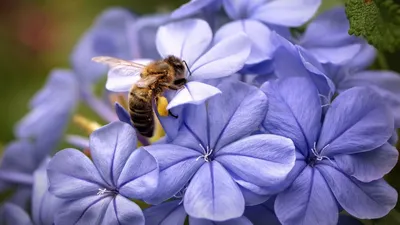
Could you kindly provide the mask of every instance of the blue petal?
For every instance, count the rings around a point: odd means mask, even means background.
[[[170,13],[158,13],[156,14],[144,15],[136,19],[131,29],[133,39],[129,40],[134,43],[131,45],[134,46],[133,53],[133,58],[160,59],[160,55],[155,44],[156,39],[156,35],[159,27],[169,21]]]
[[[159,173],[159,169],[155,158],[148,152],[143,149],[136,149],[130,156],[127,160],[119,177],[118,181],[119,193],[124,196],[131,198],[138,199],[143,199],[150,196],[156,189],[158,184]]]
[[[171,18],[174,19],[181,19],[198,13],[202,10],[208,7],[213,4],[218,4],[216,3],[220,0],[195,0],[191,1],[187,2],[189,3],[184,4],[177,9],[171,13]]]
[[[193,81],[192,82],[188,82],[183,89],[179,90],[173,98],[169,103],[167,109],[171,109],[180,105],[191,103],[192,104],[200,104],[207,100],[209,98],[210,98],[222,92],[217,88],[207,84],[199,82]]]
[[[233,1],[227,0],[223,0],[223,5],[225,10],[229,17],[233,20],[238,20],[248,18],[250,17],[253,10],[254,9],[260,7],[260,5],[265,1],[263,0],[252,0],[254,1],[238,0]]]
[[[50,75],[47,82],[42,91],[39,92],[33,99],[31,103],[33,109],[15,126],[14,131],[15,135],[19,138],[34,138],[38,146],[38,150],[44,156],[52,152],[60,140],[71,114],[74,110],[79,98],[79,93],[78,84],[75,75],[71,71],[65,70],[53,70]],[[63,102],[59,100],[63,98]]]
[[[245,200],[245,205],[248,206],[253,206],[261,204],[268,200],[271,196],[265,194],[267,193],[264,188],[256,186],[257,185],[252,185],[249,183],[239,180],[234,180],[238,183],[241,190],[244,198]],[[243,183],[250,187],[245,187],[241,186]],[[255,189],[257,191],[261,193],[258,193],[254,192]],[[280,188],[279,188],[280,189],[279,191],[283,190]],[[233,177],[234,179],[236,178],[234,177]],[[253,190],[248,190],[251,189]]]
[[[278,195],[275,202],[275,211],[277,216],[282,223],[286,225],[311,224],[336,224],[338,220],[338,208],[334,197],[330,191],[328,185],[319,171],[310,167],[306,167],[288,189]]]
[[[113,121],[118,120],[118,118],[110,105],[108,101],[107,102],[107,103],[97,97],[92,91],[90,86],[86,86],[88,87],[81,88],[81,96],[83,101],[98,115],[104,120],[108,122],[112,122]]]
[[[174,144],[196,150],[202,154],[204,151],[200,145],[200,143],[203,147],[208,145],[208,130],[206,129],[207,125],[206,123],[207,119],[207,109],[206,104],[201,104],[199,105],[189,105],[185,106],[183,113],[184,120],[182,126],[180,127],[178,135],[174,138],[173,143]]]
[[[226,81],[217,86],[224,94],[215,97],[209,100],[208,105],[209,131],[211,148],[217,151],[222,147],[250,134],[258,129],[265,115],[268,105],[266,95],[255,87],[239,82]]]
[[[317,16],[308,26],[303,36],[299,41],[299,44],[308,50],[312,54],[322,63],[326,63],[328,62],[337,64],[342,63],[354,58],[354,57],[359,51],[361,47],[360,41],[354,36],[350,36],[348,33],[349,27],[349,23],[345,13],[344,7],[335,7]]]
[[[394,125],[393,118],[390,112],[385,105],[382,98],[372,90],[364,87],[355,87],[340,94],[331,104],[325,117],[318,142],[317,147],[321,154],[328,156],[332,156],[340,154],[349,154],[368,151],[375,149],[386,143],[393,133]]]
[[[217,221],[222,221],[240,217],[244,211],[244,199],[239,188],[232,179],[228,172],[216,161],[213,161],[208,163],[204,163],[197,173],[195,174],[190,182],[184,197],[184,206],[187,213],[193,217],[207,219]]]
[[[246,217],[242,216],[241,217],[224,221],[218,222],[213,221],[204,219],[200,219],[192,217],[189,217],[189,224],[192,225],[253,225]]]
[[[202,55],[194,62],[191,67],[189,63],[189,66],[192,73],[189,79],[194,79],[198,80],[203,79],[213,79],[228,76],[233,74],[240,70],[245,64],[250,54],[251,50],[251,41],[247,35],[243,32],[239,32],[224,39],[216,43],[206,52]],[[235,45],[235,48],[230,47]]]
[[[219,162],[232,174],[247,182],[263,187],[267,190],[271,187],[278,184],[284,180],[295,164],[295,150],[292,140],[280,136],[260,134],[262,135],[255,135],[242,139],[224,147],[215,153],[215,160]]]
[[[252,44],[250,54],[245,64],[253,64],[258,63],[262,61],[272,59],[276,47],[270,40],[271,30],[265,25],[258,21],[254,20],[247,20],[240,20],[231,22],[226,24],[219,29],[215,35],[214,42],[218,42],[238,33],[239,32],[243,32],[249,37]]]
[[[191,105],[180,105],[182,106],[173,107],[175,108],[169,110],[176,116],[179,118],[175,118],[171,116],[167,116],[167,117],[159,115],[158,111],[157,109],[156,111],[154,106],[154,111],[156,114],[165,132],[166,136],[166,141],[170,141],[174,139],[178,134],[179,129],[182,123],[184,113],[183,115],[182,112],[183,108],[191,107]]]
[[[62,207],[57,215],[55,215],[55,224],[60,225],[69,225],[74,224],[79,225],[96,224],[100,224],[104,218],[107,209],[110,203],[111,205],[114,198],[110,196],[96,195],[92,195],[94,196],[85,197],[74,201],[66,202]]]
[[[313,83],[307,78],[289,78],[265,83],[261,88],[267,95],[269,99],[269,108],[263,124],[263,126],[268,133],[275,134],[290,138],[294,143],[297,150],[307,157],[309,151],[313,146],[317,138],[321,124],[321,120],[322,112],[321,105],[317,90]]]
[[[133,125],[129,114],[117,101],[115,104],[115,107],[116,113],[120,121],[124,122],[128,124]]]
[[[75,147],[82,149],[88,149],[89,147],[89,140],[88,138],[77,135],[66,135],[65,139],[66,143],[67,143],[74,146]]]
[[[400,76],[398,73],[391,71],[365,71],[357,73],[348,76],[343,82],[339,84],[339,88],[343,91],[352,87],[362,86],[366,86],[372,89],[382,96],[383,99],[391,109],[395,118],[395,127],[400,129],[400,114],[398,113],[400,110]]]
[[[170,55],[173,55],[186,61],[187,65],[191,68],[191,66],[205,51],[211,43],[212,39],[212,31],[207,22],[199,19],[184,19],[186,20],[172,22],[166,25],[161,26],[158,30],[156,40],[157,49],[162,57],[166,57]]]
[[[26,140],[20,140],[9,143],[6,147],[3,154],[1,163],[0,167],[0,171],[16,172],[27,175],[31,175],[40,165],[45,156],[40,154],[35,147],[34,143],[32,143]]]
[[[394,130],[392,137],[388,140],[388,144],[389,143],[393,145],[396,145],[398,143],[399,139],[399,135],[397,131],[397,130],[398,129]]]
[[[346,67],[351,68],[352,71],[359,71],[367,69],[374,61],[376,57],[377,53],[377,51],[373,46],[369,44],[365,41],[364,42],[363,40],[362,45],[360,50],[355,57],[346,64]]]
[[[384,217],[396,205],[397,199],[397,191],[391,187],[382,179],[366,183],[360,182],[353,178],[351,178],[338,170],[332,167],[324,165],[318,165],[318,169],[322,174],[336,198],[338,202],[345,211],[356,217],[362,219],[370,219]]]
[[[278,78],[293,77],[309,77],[313,81],[315,85],[318,89],[320,94],[328,97],[333,93],[335,88],[332,82],[325,74],[326,72],[322,66],[315,58],[302,48],[296,45],[294,45],[289,41],[276,33],[272,33],[271,37],[274,44],[282,46],[275,51],[274,63],[275,69],[275,73]]]
[[[118,121],[107,125],[93,132],[90,137],[90,149],[93,162],[105,182],[112,187],[117,187],[117,182],[126,162],[137,146],[136,132],[133,127],[128,124]]]
[[[170,144],[159,144],[142,147],[155,157],[159,165],[160,174],[159,175],[159,180],[157,189],[151,197],[144,201],[154,204],[158,204],[170,198],[181,190],[187,182],[191,179],[193,175],[201,166],[205,162],[202,160],[196,160],[200,155],[200,153],[194,150],[179,146]]]
[[[35,224],[44,225],[52,225],[54,222],[54,215],[56,214],[63,202],[63,200],[56,197],[48,192],[48,186],[49,188],[47,173],[46,169],[51,158],[47,158],[42,164],[39,169],[35,171],[34,176],[34,181],[32,197],[32,203],[31,207],[32,211],[32,218]]]
[[[273,225],[281,225],[281,224],[276,216],[274,212],[274,211],[273,201],[272,204],[266,204],[268,203],[258,205],[256,206],[252,206],[246,207],[244,215],[254,224],[252,225],[266,225],[264,224]]]
[[[0,209],[0,224],[5,225],[33,225],[33,224],[30,219],[28,213],[26,213],[23,209],[18,206],[11,203],[5,203]]]
[[[98,192],[99,188],[104,188],[111,189],[102,179],[98,171],[91,161],[80,151],[73,149],[67,149],[59,152],[53,157],[48,166],[48,174],[50,186],[49,191],[58,197],[70,199],[81,198],[87,196],[94,195]]]
[[[166,202],[156,206],[153,206],[145,210],[144,209],[144,213],[146,224],[147,225],[168,225],[172,224],[179,225],[183,225],[187,216],[185,211],[183,205],[180,204],[180,200],[173,200],[175,201]]]
[[[131,37],[129,35],[129,29],[135,21],[133,15],[126,9],[114,7],[116,8],[109,8],[100,14],[90,29],[83,35],[78,43],[75,47],[71,55],[70,61],[74,70],[82,81],[91,83],[96,81],[108,71],[105,66],[91,61],[91,58],[97,56],[110,56],[128,60],[133,58],[133,48],[130,44]]]
[[[105,212],[101,225],[108,225],[112,224],[125,225],[144,225],[145,221],[143,213],[140,207],[132,201],[117,194],[113,199],[108,206],[107,210]],[[90,221],[93,222],[94,220]]]
[[[385,143],[384,145],[376,149],[371,151],[354,154],[346,155],[339,155],[334,157],[336,163],[339,168],[345,173],[354,177],[360,181],[364,182],[368,182],[379,179],[388,173],[393,169],[397,162],[399,153],[397,149],[388,143]]]
[[[281,0],[277,1],[267,1],[261,6],[254,9],[251,15],[251,19],[256,19],[266,23],[269,23],[278,25],[294,27],[301,26],[314,16],[321,3],[321,0],[300,0],[296,1],[288,0]]]

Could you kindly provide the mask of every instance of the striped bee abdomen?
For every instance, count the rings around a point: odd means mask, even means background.
[[[133,87],[130,93],[129,98],[129,110],[130,116],[134,126],[140,134],[146,137],[152,137],[154,130],[154,121],[152,105],[152,91],[149,89],[145,89]]]

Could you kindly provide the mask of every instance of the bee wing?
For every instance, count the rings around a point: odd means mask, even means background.
[[[111,68],[121,66],[135,67],[141,69],[142,69],[146,66],[143,64],[137,63],[121,59],[112,57],[104,56],[97,56],[99,57],[94,57],[93,56],[92,61],[100,63],[107,65]]]
[[[128,92],[133,84],[134,84],[140,80],[140,74],[145,65],[143,64],[133,62],[111,57],[101,56],[99,57],[94,57],[92,60],[109,66],[110,70],[109,70],[106,84],[106,88],[111,91],[116,92]],[[145,63],[150,62],[149,60]]]
[[[156,82],[159,78],[158,76],[147,76],[139,80],[135,83],[136,85],[136,86],[140,87],[145,88],[151,85]]]

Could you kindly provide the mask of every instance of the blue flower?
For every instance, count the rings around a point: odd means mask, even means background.
[[[126,59],[132,59],[135,46],[132,46],[132,36],[137,34],[130,33],[129,30],[133,25],[135,21],[134,17],[128,10],[121,8],[111,8],[106,10],[100,15],[99,15],[94,24],[83,36],[75,47],[71,55],[70,61],[74,72],[78,75],[79,79],[85,83],[90,83],[95,82],[105,74],[107,70],[105,66],[92,62],[90,58],[100,55],[106,55]]]
[[[155,157],[159,164],[160,170],[159,186],[153,195],[145,201],[155,205],[174,196],[183,188],[188,185],[183,198],[184,209],[192,217],[220,221],[232,219],[242,216],[246,204],[254,204],[258,195],[275,193],[279,187],[279,183],[285,180],[287,174],[293,167],[295,155],[293,143],[288,139],[274,135],[250,135],[258,130],[267,110],[267,98],[261,91],[256,88],[240,82],[226,82],[216,85],[222,92],[222,94],[208,100],[207,104],[185,106],[182,113],[182,122],[178,133],[170,144],[159,144],[143,147]]]
[[[310,78],[318,89],[319,93],[326,98],[330,98],[335,91],[335,86],[333,82],[327,77],[325,69],[313,56],[309,54],[307,50],[298,45],[293,44],[289,41],[283,37],[278,34],[273,33],[272,40],[278,47],[274,54],[274,73],[275,77],[279,78],[298,77],[305,77]],[[265,81],[271,79],[271,76],[259,75],[259,80],[264,80]]]
[[[297,158],[295,166],[288,176],[287,181],[287,189],[276,196],[275,209],[278,218],[284,224],[320,224],[320,220],[327,224],[337,224],[339,206],[355,217],[362,218],[376,218],[384,216],[395,206],[397,199],[397,192],[381,178],[393,168],[397,161],[398,153],[394,147],[387,143],[393,132],[393,117],[380,96],[370,89],[363,87],[352,88],[337,96],[323,117],[322,108],[316,87],[308,78],[289,78],[270,82],[263,85],[261,89],[266,93],[269,99],[269,109],[262,126],[268,133],[280,135],[290,138],[294,143],[296,147]]]
[[[15,127],[15,135],[21,139],[33,139],[38,156],[46,156],[56,149],[55,148],[61,139],[70,117],[79,99],[79,92],[78,83],[74,74],[68,70],[53,70],[50,75],[43,89],[36,94],[31,100],[30,105],[31,110]]]
[[[271,199],[264,203],[256,206],[252,206],[246,207],[245,216],[251,221],[253,225],[283,225],[279,221],[275,214],[274,209],[274,203],[273,199]],[[339,218],[337,225],[362,225],[363,223],[356,219],[350,216],[342,214],[341,215],[340,213]],[[309,224],[307,225],[311,225],[313,224]]]
[[[17,225],[15,224],[22,225],[32,225],[32,222],[28,214],[20,207],[19,206],[12,203],[5,203],[0,209],[0,224],[5,225]]]
[[[24,208],[27,208],[27,204],[30,198],[31,198],[33,181],[34,181],[33,173],[40,165],[45,158],[41,153],[40,149],[36,149],[34,144],[26,140],[20,140],[10,143],[5,149],[0,166],[0,191],[3,192],[11,188],[15,188],[15,191],[8,201],[16,204]]]
[[[217,88],[198,81],[212,79],[228,76],[233,74],[242,68],[250,52],[250,43],[246,35],[242,33],[238,33],[228,38],[212,43],[213,39],[213,35],[209,26],[205,21],[197,19],[188,19],[183,21],[173,22],[160,27],[157,33],[156,41],[157,49],[162,57],[166,57],[169,55],[173,55],[182,59],[187,63],[190,73],[187,73],[187,78],[189,82],[185,85],[185,88],[176,93],[168,105],[168,109],[184,104],[189,103],[199,104],[211,97],[221,93]],[[110,91],[121,92],[127,92],[136,80],[140,79],[139,74],[128,76],[125,74],[119,74],[110,69],[106,86]]]
[[[42,163],[38,169],[34,172],[33,179],[33,186],[31,206],[31,211],[32,219],[35,225],[50,225],[54,224],[54,214],[58,211],[60,207],[64,200],[57,198],[48,192],[48,185],[47,174],[46,169],[50,158],[46,158]],[[31,220],[26,212],[21,207],[14,203],[8,202],[2,208],[2,213],[0,213],[0,221],[4,221],[0,223],[0,224],[11,225],[17,224],[20,225],[28,224],[32,224]]]
[[[303,35],[300,36],[295,42],[299,45],[308,50],[308,52],[314,56],[319,62],[323,63],[344,64],[353,59],[360,50],[364,41],[358,37],[349,35],[348,31],[350,27],[349,22],[346,16],[344,6],[335,7],[317,16],[307,27]]]
[[[146,221],[146,225],[156,225],[165,224],[184,225],[185,220],[187,216],[184,207],[181,203],[181,200],[174,200],[172,201],[166,202],[156,206],[153,206],[145,210],[144,209],[144,213]],[[225,221],[221,221],[221,222],[195,218],[189,216],[188,220],[190,225],[253,225],[246,217],[242,216],[241,217]]]
[[[92,223],[96,220],[98,224],[144,224],[144,219],[141,208],[129,199],[142,199],[148,197],[156,188],[158,181],[158,167],[155,159],[148,153],[141,149],[136,150],[136,135],[134,130],[130,125],[120,122],[114,122],[95,131],[90,137],[90,145],[92,161],[79,151],[72,149],[63,150],[55,155],[48,166],[48,173],[50,185],[49,191],[56,196],[68,201],[56,216],[55,223],[59,224]]]

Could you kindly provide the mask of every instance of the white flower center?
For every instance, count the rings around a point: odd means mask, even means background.
[[[202,158],[207,162],[210,162],[211,159],[209,158],[212,154],[213,153],[213,149],[210,149],[210,148],[208,145],[205,149],[204,146],[201,144],[198,145],[202,148],[204,155],[199,156],[196,160],[197,161]]]

